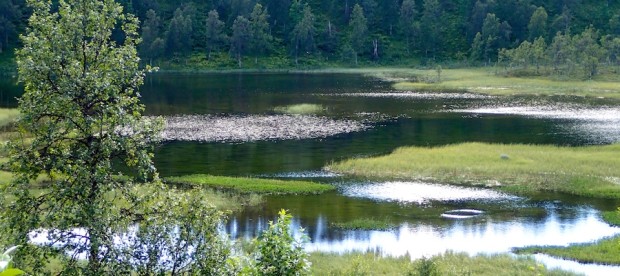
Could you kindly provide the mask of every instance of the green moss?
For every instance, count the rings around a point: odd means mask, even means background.
[[[422,272],[434,272],[430,275],[548,275],[576,275],[572,273],[558,270],[548,270],[531,258],[521,257],[516,258],[506,254],[489,256],[483,255],[472,257],[462,253],[447,253],[424,260],[411,261],[409,256],[397,257],[382,257],[372,253],[350,253],[342,255],[316,252],[311,254],[309,259],[312,263],[312,275],[418,275]]]
[[[603,239],[594,243],[576,244],[565,247],[559,246],[535,246],[516,249],[515,252],[520,253],[534,254],[541,253],[565,259],[574,260],[583,263],[591,263],[615,265],[620,265],[620,236],[616,236],[611,238]]]
[[[273,194],[317,194],[336,189],[330,185],[304,181],[291,181],[267,179],[236,177],[229,177],[205,175],[187,175],[189,176],[171,177],[164,179],[166,183],[177,184],[182,184],[196,186],[206,186],[214,188],[234,191],[240,193]]]
[[[438,147],[410,147],[400,148],[388,155],[376,157],[347,160],[326,166],[328,170],[351,175],[382,179],[427,180],[464,185],[472,185],[498,187],[511,192],[526,194],[538,191],[551,191],[598,198],[620,198],[620,186],[616,182],[620,173],[620,144],[602,146],[568,147],[510,144],[465,143]]]
[[[332,227],[345,230],[388,230],[396,228],[398,225],[386,218],[361,218],[350,221],[346,222],[335,222],[331,224]]]

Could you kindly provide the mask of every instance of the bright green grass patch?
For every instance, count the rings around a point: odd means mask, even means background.
[[[298,114],[302,115],[313,114],[318,114],[323,112],[327,109],[321,105],[315,104],[294,104],[296,105],[281,106],[274,108],[274,111],[279,113],[290,114]]]
[[[593,263],[615,265],[620,265],[620,236],[604,239],[603,239],[594,243],[576,244],[567,247],[557,246],[535,246],[516,249],[516,253],[521,253],[534,254],[541,253],[565,259],[574,260],[583,263]]]
[[[494,69],[478,68],[473,68],[469,69],[442,69],[441,80],[437,81],[437,74],[435,70],[411,70],[410,74],[415,75],[418,80],[414,82],[410,81],[401,81],[394,84],[394,87],[399,90],[419,90],[442,91],[463,91],[494,95],[569,95],[616,98],[620,98],[620,81],[601,80],[606,78],[601,75],[600,80],[577,81],[579,80],[555,80],[543,77],[506,77],[495,74]]]
[[[236,192],[243,193],[270,194],[317,194],[336,189],[330,185],[304,181],[290,181],[270,179],[249,178],[239,177],[229,177],[205,175],[187,175],[189,176],[172,177],[166,178],[165,181],[172,184],[201,185],[219,189],[231,190]]]
[[[577,275],[573,273],[557,270],[548,270],[530,257],[513,257],[507,254],[487,256],[483,255],[472,257],[462,253],[446,253],[429,259],[412,261],[408,256],[400,257],[381,257],[371,253],[350,253],[343,255],[316,252],[311,254],[309,259],[312,263],[311,271],[313,275],[441,275],[487,275],[491,276],[500,275]]]
[[[548,191],[603,198],[620,198],[620,183],[616,182],[620,174],[620,144],[601,146],[575,147],[542,146],[536,145],[469,143],[436,147],[406,147],[397,149],[393,153],[383,156],[347,160],[326,166],[328,170],[351,175],[374,178],[410,180],[425,180],[465,185],[498,186],[512,192],[525,194],[537,191]]]
[[[338,229],[349,230],[388,230],[396,228],[398,225],[386,218],[361,218],[350,221],[346,222],[335,222],[331,224],[331,226]]]
[[[613,211],[608,211],[602,212],[602,217],[604,221],[613,226],[620,226],[620,208],[619,210]]]
[[[11,124],[17,121],[18,117],[19,117],[19,113],[18,109],[14,109],[0,108],[0,128]]]

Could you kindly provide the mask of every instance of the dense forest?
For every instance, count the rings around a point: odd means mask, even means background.
[[[590,75],[597,74],[598,64],[617,64],[620,50],[620,1],[579,0],[307,0],[119,0],[126,10],[140,18],[143,41],[139,48],[140,55],[146,63],[202,64],[213,67],[229,67],[260,66],[262,62],[292,66],[301,65],[340,64],[351,65],[373,63],[395,65],[430,64],[451,61],[466,61],[475,65],[505,62],[506,66],[525,68],[553,67],[555,72],[568,73],[580,70]],[[29,13],[23,0],[0,0],[0,51],[10,51],[19,45],[18,34],[23,31]]]

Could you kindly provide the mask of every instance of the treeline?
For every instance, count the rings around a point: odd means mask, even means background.
[[[505,65],[506,70],[510,72],[520,71],[528,72],[528,68],[532,66],[535,67],[535,73],[540,74],[544,73],[548,74],[570,76],[582,73],[589,78],[597,75],[601,66],[606,65],[612,67],[615,73],[620,72],[620,37],[609,35],[600,36],[598,32],[590,27],[579,34],[571,35],[565,32],[558,32],[548,45],[544,37],[540,36],[531,42],[526,40],[517,47],[513,49],[500,49],[498,63]],[[541,72],[541,68],[550,69],[546,72]]]
[[[491,64],[499,61],[501,49],[515,49],[527,41],[533,45],[539,36],[548,48],[558,35],[573,37],[587,31],[595,34],[598,46],[607,49],[603,44],[620,36],[620,1],[582,0],[283,0],[119,0],[126,10],[138,16],[141,22],[143,42],[138,50],[145,61],[174,60],[200,56],[206,61],[223,56],[234,60],[238,67],[249,61],[257,64],[262,57],[275,57],[287,60],[292,64],[331,61],[352,64],[374,62],[384,64],[401,64],[419,61],[423,63],[447,60],[463,60],[483,64]],[[3,49],[17,46],[17,33],[23,30],[28,13],[24,6],[24,0],[0,0],[0,35]]]

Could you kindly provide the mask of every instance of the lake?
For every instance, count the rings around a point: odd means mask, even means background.
[[[148,76],[140,92],[148,116],[161,116],[178,121],[184,131],[180,137],[168,139],[157,148],[155,161],[162,177],[198,173],[204,174],[314,180],[335,185],[338,191],[316,196],[266,196],[263,205],[234,214],[224,228],[234,238],[252,238],[269,224],[280,209],[287,209],[294,215],[293,228],[303,227],[311,240],[306,246],[307,250],[332,252],[371,251],[394,256],[409,255],[413,258],[438,254],[449,250],[473,254],[510,252],[511,248],[530,245],[566,245],[579,242],[589,242],[620,233],[620,229],[602,222],[600,211],[615,210],[620,201],[598,200],[548,193],[526,198],[496,192],[492,190],[468,188],[421,182],[377,182],[340,176],[321,170],[328,163],[348,158],[386,154],[401,146],[436,146],[470,141],[500,143],[548,144],[576,146],[620,142],[620,109],[618,103],[605,99],[587,99],[576,97],[517,97],[503,98],[460,93],[440,93],[395,92],[389,83],[375,78],[352,74],[277,74],[255,73],[231,74],[191,74],[159,73]],[[383,231],[339,230],[332,225],[362,218],[385,219],[395,223],[394,229]],[[590,274],[620,272],[618,267],[566,263],[546,256],[536,256],[548,266],[559,266]],[[4,106],[15,106],[19,89],[9,79],[0,83],[0,100]],[[289,105],[312,104],[321,108],[317,115],[284,115],[278,112]],[[465,218],[446,216],[450,211],[464,209],[479,212]],[[184,140],[183,136],[195,136],[197,140]]]

